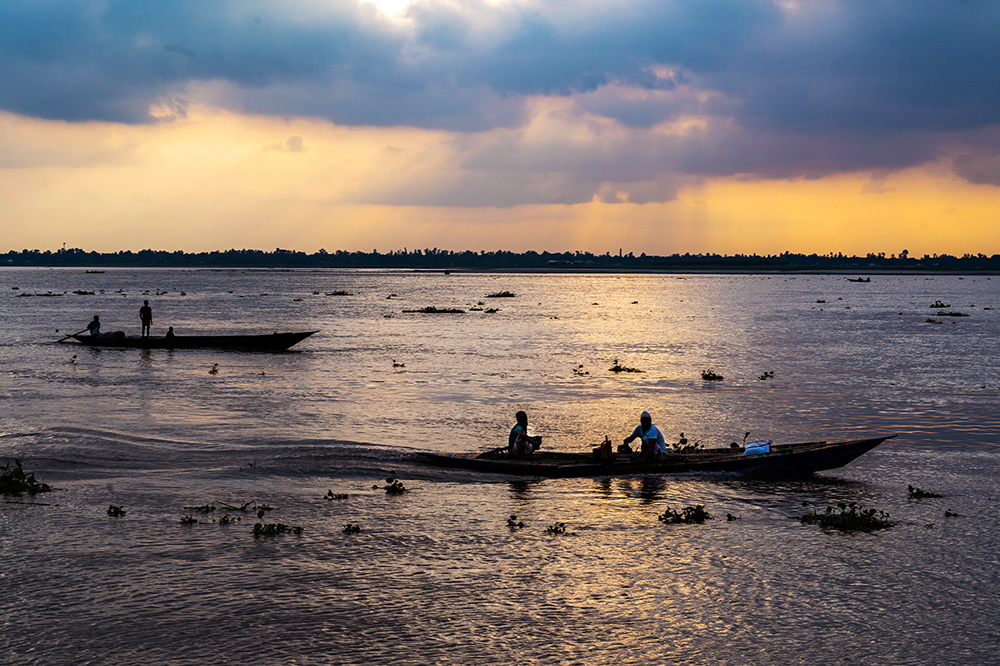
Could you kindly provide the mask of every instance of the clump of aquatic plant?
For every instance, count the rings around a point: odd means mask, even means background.
[[[553,534],[564,534],[566,531],[566,526],[564,522],[557,522],[551,525],[545,529],[546,533]]]
[[[95,291],[75,290],[71,293],[73,293],[77,295],[95,295]]]
[[[737,516],[727,512],[726,516],[727,522],[729,522],[737,520],[741,520],[742,516]]]
[[[223,514],[218,520],[219,525],[226,525],[241,521],[241,516],[233,516],[229,514]]]
[[[123,507],[116,505],[109,505],[107,511],[107,515],[111,517],[121,517],[126,515],[126,511]]]
[[[179,522],[183,525],[189,525],[198,524],[198,519],[190,515],[186,515],[181,518]]]
[[[354,294],[343,290],[336,290],[332,292],[324,292],[328,296],[349,296]]]
[[[700,441],[695,441],[694,443],[690,443],[683,432],[680,435],[679,440],[671,445],[674,450],[679,453],[692,453],[702,448]]]
[[[376,484],[372,486],[372,489],[384,489],[388,495],[396,495],[401,494],[407,491],[403,484],[396,476],[395,471],[390,472],[391,476],[385,479],[386,485],[384,486],[380,486]]]
[[[622,365],[619,363],[618,359],[614,359],[613,365],[609,370],[612,372],[619,373],[623,372],[630,373],[642,373],[642,370]]]
[[[218,367],[218,363],[214,363],[212,367],[209,371],[209,374],[214,375],[218,374],[219,370]]]
[[[506,523],[508,528],[512,531],[519,529],[526,527],[523,522],[517,520],[517,516],[515,514],[511,514],[508,518]]]
[[[215,511],[215,506],[212,504],[205,504],[207,505],[193,506],[188,506],[182,507],[188,511],[206,514]]]
[[[724,379],[722,375],[715,373],[711,368],[702,372],[701,375],[702,379],[706,381],[720,381]]]
[[[940,498],[944,495],[935,492],[927,491],[908,484],[908,495],[909,499],[919,499]]]
[[[890,527],[894,524],[887,512],[871,508],[867,509],[853,502],[848,504],[842,503],[837,504],[839,512],[829,505],[824,513],[813,512],[796,518],[806,524],[817,524],[825,528],[831,528],[843,531],[860,531],[869,532]]]
[[[41,492],[51,491],[51,487],[47,484],[37,481],[33,472],[24,472],[22,461],[15,459],[13,468],[10,463],[0,468],[0,495],[18,495],[25,492],[31,495]]]
[[[969,314],[957,311],[939,311],[935,314],[940,317],[946,316],[951,317],[969,317]]]
[[[745,449],[746,443],[751,431],[746,431],[743,437],[743,441],[742,445],[736,442],[731,442],[729,447],[733,450],[741,450]]]
[[[579,364],[577,367],[573,368],[574,375],[581,376],[585,376],[590,375],[588,371],[583,370],[584,367],[583,364]]]
[[[951,307],[951,305],[943,302],[939,299],[933,303],[928,307],[936,309],[942,309],[946,308]]]
[[[362,530],[359,525],[350,523],[346,523],[343,527],[342,532],[346,534],[354,534],[358,533]]]
[[[252,532],[254,537],[258,538],[262,536],[268,536],[286,533],[298,534],[302,534],[303,528],[298,526],[290,526],[283,523],[266,523],[258,522],[254,524]]]
[[[392,362],[392,367],[395,368],[405,368],[405,363],[400,363],[394,360]]]
[[[325,494],[324,499],[328,500],[343,500],[348,498],[348,494],[336,494],[331,491],[333,490],[328,490],[326,496]]]
[[[815,303],[822,304],[826,303],[826,301],[822,299],[817,299]]]
[[[486,314],[490,314],[498,312],[500,310],[497,308],[487,308],[483,311],[485,315]]]
[[[488,294],[484,297],[489,298],[512,298],[517,296],[517,294],[510,291],[504,290]]]
[[[944,514],[946,518],[961,517],[961,514],[959,514],[955,512],[950,509],[947,509]]]
[[[658,520],[670,524],[701,524],[713,518],[703,505],[698,505],[685,507],[679,511],[667,507],[663,514],[658,515]]]
[[[766,371],[757,378],[760,381],[764,381],[766,380],[774,377],[774,372],[772,371]]]
[[[932,318],[927,318],[924,323],[935,324],[943,324],[944,322],[940,320],[936,320]]]
[[[397,294],[391,293],[393,294],[389,294],[386,298],[387,300],[390,299],[397,297]]]
[[[428,306],[415,310],[403,310],[403,313],[441,314],[451,314],[464,313],[465,311],[461,309],[449,308],[438,308],[434,306]]]

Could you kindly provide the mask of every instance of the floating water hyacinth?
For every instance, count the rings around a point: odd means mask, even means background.
[[[630,367],[623,365],[619,364],[618,359],[614,359],[613,364],[609,371],[617,373],[625,372],[626,373],[642,373],[643,371],[639,369]]]
[[[937,493],[923,490],[908,484],[908,495],[909,499],[919,499],[940,498],[944,495]]]
[[[700,524],[713,518],[706,509],[704,505],[698,504],[699,505],[685,507],[679,511],[667,507],[663,514],[658,515],[658,520],[668,524]]]
[[[51,487],[47,484],[38,482],[31,472],[25,473],[21,460],[15,459],[13,468],[9,463],[0,468],[0,495],[18,495],[25,492],[31,495],[41,492],[51,492]]]
[[[836,512],[832,506],[828,506],[824,514],[815,512],[799,516],[798,520],[806,524],[817,524],[825,528],[837,529],[843,531],[862,531],[869,532],[890,527],[894,524],[890,519],[889,514],[883,511],[874,509],[867,509],[851,501],[848,505],[844,503],[837,504],[841,512]]]
[[[553,534],[564,534],[566,531],[566,524],[563,522],[557,522],[552,525],[546,528],[546,533]]]

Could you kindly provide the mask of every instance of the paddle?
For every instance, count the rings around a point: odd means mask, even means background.
[[[76,333],[68,335],[64,337],[57,341],[58,342],[60,343],[71,337],[74,337],[75,335],[79,335],[87,331],[89,329],[87,328],[84,329]]]

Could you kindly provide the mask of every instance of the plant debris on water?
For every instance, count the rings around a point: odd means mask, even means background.
[[[526,527],[523,522],[517,520],[517,516],[515,514],[511,514],[508,518],[506,523],[508,528],[512,531],[519,529]]]
[[[712,369],[708,369],[701,373],[702,379],[706,381],[720,381],[724,379],[722,375],[715,373]]]
[[[825,528],[831,528],[843,531],[863,531],[868,532],[890,527],[894,524],[890,519],[889,514],[883,511],[874,509],[866,509],[856,503],[852,502],[848,504],[838,503],[839,513],[832,506],[828,506],[824,513],[813,512],[796,518],[802,522],[808,524],[817,524]]]
[[[343,527],[342,532],[346,534],[354,534],[359,533],[361,529],[359,525],[354,524],[350,523],[346,523]]]
[[[25,473],[21,460],[15,459],[13,468],[10,463],[0,468],[0,495],[18,495],[25,492],[31,495],[41,492],[48,492],[52,490],[49,485],[36,480],[33,472]]]
[[[107,515],[111,517],[121,517],[125,515],[126,511],[121,506],[113,505],[109,505],[107,511]]]
[[[956,311],[939,311],[935,314],[940,317],[946,316],[951,317],[969,317],[969,314]]]
[[[546,528],[546,533],[553,534],[564,534],[566,531],[566,526],[564,522],[557,522],[552,525]]]
[[[773,371],[765,371],[764,373],[760,375],[757,379],[760,381],[764,381],[775,376]]]
[[[331,491],[333,490],[328,490],[326,495],[323,499],[330,500],[341,500],[349,498],[347,494],[336,494]]]
[[[484,297],[489,298],[512,298],[517,296],[517,294],[510,291],[504,290],[488,294]]]
[[[630,373],[642,373],[643,371],[639,369],[629,367],[619,364],[618,359],[614,359],[613,366],[609,370],[612,372],[619,373],[623,372]]]
[[[372,489],[384,489],[388,495],[396,495],[401,494],[407,491],[402,482],[397,478],[395,472],[391,470],[390,477],[385,478],[386,486],[380,486],[376,484],[372,486]]]
[[[923,490],[908,484],[908,497],[912,499],[940,498],[944,495],[937,493]]]
[[[427,306],[423,308],[415,310],[403,310],[402,313],[413,313],[436,314],[449,314],[464,313],[465,311],[461,309],[449,308],[438,308],[434,306]]]
[[[296,526],[290,526],[283,523],[265,523],[259,522],[254,525],[252,533],[255,538],[286,533],[298,534],[302,534],[303,528]]]
[[[951,305],[943,302],[939,299],[933,303],[929,306],[930,308],[941,309],[951,307]]]
[[[703,505],[699,505],[684,507],[680,512],[668,507],[663,514],[658,515],[658,520],[670,524],[700,524],[712,518]]]

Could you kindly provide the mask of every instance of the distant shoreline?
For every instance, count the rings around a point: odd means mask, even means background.
[[[310,269],[390,269],[441,272],[595,273],[843,274],[863,277],[869,274],[1000,274],[1000,255],[966,254],[960,257],[948,255],[926,255],[912,258],[905,250],[898,255],[872,254],[861,256],[798,254],[760,255],[676,254],[667,256],[577,252],[454,251],[433,249],[405,249],[382,252],[319,251],[311,254],[279,249],[272,252],[246,249],[192,253],[149,250],[102,253],[77,249],[11,251],[0,255],[0,266],[25,267],[77,268],[83,270],[126,268],[246,269],[253,270]]]

